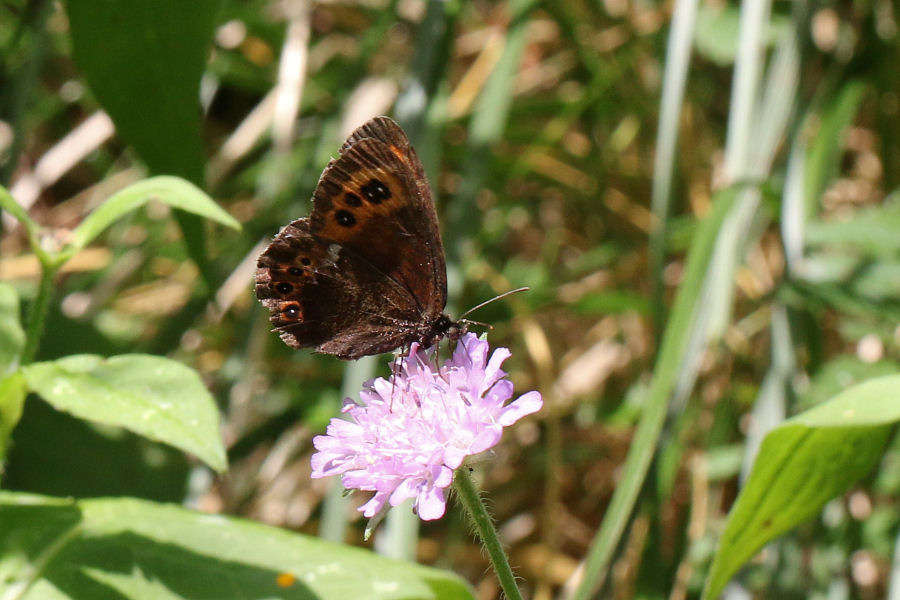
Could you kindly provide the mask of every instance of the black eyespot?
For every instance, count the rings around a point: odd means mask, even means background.
[[[301,264],[308,266],[311,264],[311,260],[307,257],[302,257],[300,260]]]
[[[357,207],[362,206],[362,200],[355,194],[351,193],[347,193],[344,197],[346,204],[353,207]]]
[[[286,282],[281,282],[275,285],[278,292],[282,294],[286,294],[290,293],[293,289],[293,287],[290,283]]]
[[[295,304],[291,304],[284,307],[283,313],[287,318],[291,319],[295,319],[299,317],[300,313],[300,307]]]
[[[335,214],[335,218],[338,224],[345,227],[353,227],[356,223],[356,219],[352,213],[346,210],[338,210]]]
[[[378,204],[383,201],[391,198],[392,194],[388,186],[379,180],[372,178],[364,185],[360,187],[361,191],[368,201],[374,204]]]
[[[298,276],[302,275],[303,272],[301,268],[295,267],[290,267],[288,270],[289,275]],[[301,259],[301,263],[304,260],[309,260],[307,259]]]

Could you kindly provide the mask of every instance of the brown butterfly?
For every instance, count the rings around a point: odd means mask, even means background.
[[[255,294],[271,314],[270,318],[283,341],[293,348],[313,347],[316,351],[347,359],[382,353],[416,342],[427,348],[445,336],[456,340],[466,329],[465,323],[454,321],[443,312],[447,298],[446,267],[435,208],[422,165],[400,125],[386,117],[376,117],[354,131],[340,149],[340,156],[328,163],[314,191],[312,212],[308,218],[300,218],[283,228],[258,259]]]

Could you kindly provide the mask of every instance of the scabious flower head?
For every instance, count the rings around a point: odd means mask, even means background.
[[[311,458],[313,478],[341,474],[344,488],[375,492],[374,496],[359,509],[367,517],[373,517],[409,498],[414,498],[417,514],[424,520],[438,519],[445,513],[445,489],[452,483],[454,470],[469,456],[488,450],[499,442],[503,428],[542,408],[542,399],[538,391],[531,391],[506,405],[513,394],[513,386],[499,366],[511,355],[507,348],[498,348],[489,356],[489,344],[469,332],[459,340],[452,356],[439,367],[434,364],[433,354],[412,343],[408,357],[402,359],[389,379],[378,378],[365,383],[360,394],[361,404],[346,398],[343,411],[350,419],[332,418],[325,435],[314,438],[313,443],[318,452]]]

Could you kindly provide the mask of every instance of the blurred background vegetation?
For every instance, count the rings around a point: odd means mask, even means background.
[[[65,2],[9,0],[0,6],[0,180],[37,221],[65,236],[101,198],[151,173],[177,174],[199,184],[245,226],[240,235],[154,206],[129,216],[69,263],[60,279],[40,359],[83,353],[144,352],[172,356],[198,369],[220,403],[232,469],[218,481],[179,453],[121,431],[92,427],[31,400],[14,437],[4,487],[64,496],[128,495],[177,502],[360,543],[362,520],[338,527],[355,513],[320,480],[308,480],[312,439],[367,376],[387,374],[387,356],[355,364],[288,349],[277,339],[250,289],[257,255],[281,226],[306,213],[318,175],[350,130],[372,116],[390,113],[405,127],[426,166],[441,217],[450,273],[452,314],[516,286],[532,290],[486,307],[472,317],[495,325],[489,341],[514,350],[507,366],[519,392],[539,388],[547,401],[543,413],[516,426],[480,471],[502,534],[531,598],[550,598],[572,578],[611,502],[638,422],[661,376],[657,359],[677,288],[686,276],[685,252],[701,233],[700,224],[726,193],[735,205],[703,256],[684,339],[666,390],[660,441],[635,511],[622,525],[603,597],[697,598],[719,532],[762,431],[867,376],[896,372],[900,335],[900,144],[897,6],[890,0],[761,2],[537,1],[304,0]],[[762,553],[738,580],[756,598],[881,598],[890,587],[897,530],[900,455],[894,443],[877,472],[802,528]],[[496,586],[456,509],[405,537],[416,560],[461,572],[485,599],[498,597]],[[0,277],[32,299],[39,270],[20,228],[4,213]]]

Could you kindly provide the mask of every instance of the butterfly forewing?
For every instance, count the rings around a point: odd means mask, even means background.
[[[283,229],[259,259],[256,281],[257,296],[272,313],[271,319],[285,342],[294,347],[309,347],[347,359],[388,351],[417,340],[427,344],[431,338],[440,337],[450,320],[442,314],[446,299],[446,268],[433,201],[420,163],[402,130],[392,120],[379,116],[356,130],[341,147],[341,155],[325,169],[313,197],[313,211],[308,219],[300,219]]]

